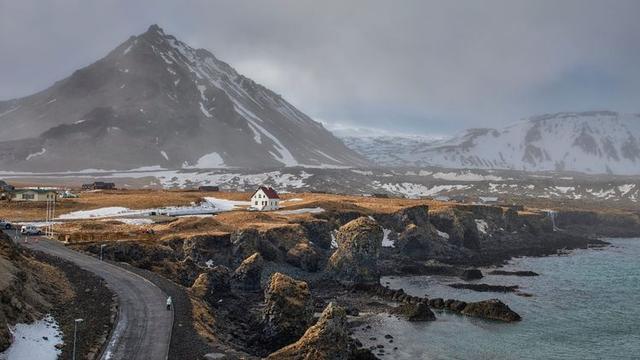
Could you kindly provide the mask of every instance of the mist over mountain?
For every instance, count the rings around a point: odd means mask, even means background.
[[[59,171],[89,169],[128,169],[157,165],[168,168],[180,168],[305,166],[332,167],[367,165],[367,160],[348,148],[321,125],[290,104],[279,95],[245,77],[205,49],[193,49],[153,24],[144,34],[131,37],[112,51],[107,56],[59,81],[46,90],[27,97],[0,102],[0,167],[4,170],[31,171]]]
[[[593,174],[640,175],[640,115],[621,114],[608,111],[595,112],[561,113],[536,116],[501,129],[480,128],[467,130],[461,134],[450,139],[437,141],[416,137],[381,136],[369,137],[343,137],[346,144],[380,166],[436,166],[448,168],[497,169],[529,171],[574,171]]]

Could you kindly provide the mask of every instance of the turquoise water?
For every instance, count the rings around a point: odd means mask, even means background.
[[[356,336],[367,346],[385,343],[386,355],[380,358],[407,359],[640,359],[640,239],[612,239],[612,246],[599,250],[577,250],[566,256],[514,259],[505,270],[532,270],[542,275],[537,277],[487,276],[477,282],[493,284],[519,285],[522,291],[535,296],[523,297],[513,294],[483,293],[450,288],[445,284],[462,281],[456,278],[437,276],[383,278],[393,288],[403,288],[407,293],[424,296],[450,298],[472,301],[498,297],[524,318],[521,322],[510,324],[475,319],[444,312],[436,312],[437,321],[426,323],[410,323],[392,316],[378,315],[371,318],[372,330],[367,332],[357,331]],[[371,335],[380,340],[385,333],[395,337],[392,345],[383,340],[369,341]]]

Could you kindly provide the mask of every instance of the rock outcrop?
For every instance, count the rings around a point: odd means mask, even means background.
[[[349,343],[350,339],[347,328],[346,313],[344,309],[331,303],[324,310],[316,324],[310,327],[298,341],[283,348],[268,356],[267,359],[302,360],[310,359],[319,360],[345,360],[349,358]]]
[[[276,349],[297,340],[307,329],[311,323],[313,318],[313,303],[309,287],[307,283],[303,281],[298,281],[286,275],[276,272],[271,276],[268,287],[265,291],[265,307],[263,311],[264,337],[265,341],[271,348]]]
[[[287,262],[306,271],[313,272],[317,271],[319,269],[322,258],[320,254],[314,248],[309,242],[305,241],[300,242],[287,252]]]
[[[425,301],[421,301],[417,303],[404,303],[394,309],[394,313],[401,315],[409,321],[417,322],[418,321],[431,321],[436,320],[435,314],[431,310],[427,302]]]
[[[216,266],[199,275],[194,282],[191,288],[192,292],[194,295],[203,299],[209,304],[213,305],[221,298],[229,294],[230,288],[231,270],[224,266]]]
[[[478,269],[466,269],[464,270],[463,270],[459,277],[464,280],[474,280],[483,278],[483,276],[482,272]]]
[[[378,283],[380,278],[380,274],[377,266],[377,262],[382,244],[383,233],[381,228],[375,221],[365,217],[361,217],[346,224],[339,229],[336,237],[339,245],[338,248],[331,257],[327,266],[327,270],[332,274],[334,278],[345,285],[366,284]]]
[[[233,273],[232,278],[232,284],[234,288],[236,288],[247,291],[254,291],[262,289],[260,284],[261,276],[264,265],[264,261],[260,253],[256,252],[244,260]]]
[[[488,300],[472,303],[468,303],[461,312],[464,315],[508,322],[520,321],[521,319],[520,315],[513,311],[508,306],[497,299]]]

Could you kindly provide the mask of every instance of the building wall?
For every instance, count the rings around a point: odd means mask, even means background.
[[[260,190],[260,191],[256,192],[251,199],[251,206],[256,209],[262,211],[268,211],[277,210],[279,207],[279,199],[269,199],[264,192]]]
[[[54,192],[44,192],[29,191],[25,192],[14,193],[13,201],[31,201],[35,202],[55,201],[57,200],[56,193]]]

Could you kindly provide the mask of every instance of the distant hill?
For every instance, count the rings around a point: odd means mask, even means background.
[[[364,158],[348,148],[321,125],[290,104],[279,95],[245,77],[205,49],[193,49],[153,24],[145,33],[130,38],[94,64],[79,70],[45,90],[24,98],[0,102],[0,169],[5,170],[32,171],[57,171],[91,169],[128,169],[157,165],[168,168],[188,168],[235,167],[258,168],[298,165],[324,167],[360,166],[369,164]]]
[[[501,129],[471,129],[451,139],[436,141],[414,137],[347,137],[343,139],[348,146],[381,166],[436,166],[448,168],[497,169],[532,171],[572,171],[595,174],[640,175],[640,115],[630,115],[603,111],[599,112],[561,113],[537,116]]]

